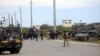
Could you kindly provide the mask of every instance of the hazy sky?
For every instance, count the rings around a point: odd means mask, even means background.
[[[62,24],[62,20],[70,20],[68,19],[72,20],[73,23],[77,23],[81,20],[83,21],[81,22],[91,23],[96,22],[100,22],[100,0],[56,0],[56,8],[57,16],[56,14],[57,20],[57,25]],[[7,17],[8,12],[9,14],[14,16],[15,11],[16,13],[16,18],[19,22],[20,19],[19,10],[20,5],[22,8],[22,14],[23,22],[23,26],[25,26],[29,27],[30,25],[30,0],[0,0],[0,15],[1,17],[5,15],[6,15],[6,19]],[[52,8],[53,4],[53,0],[33,0],[33,25],[35,25],[48,24],[53,25],[53,6]]]

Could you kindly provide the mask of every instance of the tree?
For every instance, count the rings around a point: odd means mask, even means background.
[[[63,31],[64,29],[62,25],[58,25],[57,28],[58,31]]]
[[[40,26],[40,29],[52,29],[54,27],[47,24],[44,24]]]

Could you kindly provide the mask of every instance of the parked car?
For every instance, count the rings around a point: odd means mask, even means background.
[[[78,40],[87,40],[88,42],[89,38],[89,35],[87,31],[80,31],[79,33],[75,34],[75,39]]]
[[[96,37],[94,38],[99,37],[100,37],[100,33],[98,31],[94,30],[89,30],[88,33],[90,36],[91,37]]]

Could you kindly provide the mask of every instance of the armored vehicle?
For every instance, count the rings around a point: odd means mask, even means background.
[[[0,31],[0,54],[4,51],[11,51],[9,52],[13,54],[14,53],[19,53],[21,48],[22,48],[22,38],[20,30],[20,28],[18,27],[8,28],[10,27],[2,28],[1,26]]]

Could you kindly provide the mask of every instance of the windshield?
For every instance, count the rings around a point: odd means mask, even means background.
[[[21,35],[20,30],[16,28],[10,28],[12,29],[8,28],[4,28],[6,29],[0,28],[0,38],[2,39],[3,38],[16,37],[20,37]]]

